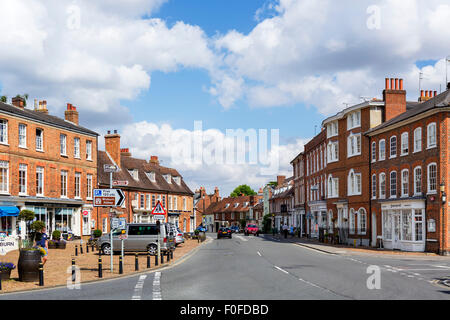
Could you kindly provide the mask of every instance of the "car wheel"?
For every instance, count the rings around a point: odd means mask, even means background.
[[[155,256],[157,253],[157,245],[155,244],[150,244],[147,248],[148,253],[153,256]]]
[[[102,248],[102,253],[105,255],[110,255],[111,253],[111,248],[110,244],[104,244],[103,246],[102,244],[101,250]]]

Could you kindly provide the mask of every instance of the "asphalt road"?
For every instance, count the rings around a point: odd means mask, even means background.
[[[63,288],[34,291],[25,293],[0,295],[0,299],[35,299],[57,300],[62,299],[75,300],[79,299],[98,300],[116,299],[127,300],[265,300],[314,299],[440,299],[450,300],[450,287],[435,283],[437,279],[450,278],[450,258],[437,258],[405,256],[399,257],[350,254],[345,255],[325,253],[294,244],[275,240],[271,236],[261,237],[234,235],[232,239],[216,239],[210,234],[208,240],[192,255],[184,261],[174,266],[155,272],[113,280],[109,280],[81,285],[81,289],[71,289]],[[380,289],[368,289],[367,282],[372,273],[367,273],[369,267],[380,270]],[[377,282],[369,281],[371,285]]]

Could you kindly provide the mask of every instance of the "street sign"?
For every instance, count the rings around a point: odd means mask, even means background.
[[[113,182],[113,186],[128,186],[129,182],[126,180],[121,181],[117,180],[114,180]]]
[[[119,237],[120,240],[125,240],[129,237],[125,234],[120,234]]]
[[[82,212],[83,216],[88,216],[89,215],[89,211],[85,210]]]
[[[165,216],[163,215],[154,215],[154,219],[156,220],[160,220],[165,221]]]
[[[119,226],[119,219],[117,218],[111,218],[111,228],[114,229],[118,228]]]
[[[152,214],[155,215],[164,215],[165,217],[166,213],[166,212],[164,208],[161,204],[159,200],[154,208],[153,207]]]
[[[119,172],[120,170],[120,169],[117,165],[109,164],[104,164],[104,172],[110,173],[115,172]]]
[[[119,228],[122,229],[126,229],[126,219],[122,217],[123,218],[119,218]]]
[[[18,248],[18,242],[16,238],[14,237],[7,237],[5,233],[1,233],[0,236],[0,255],[6,255],[8,252],[19,249]]]
[[[94,189],[94,198],[93,205],[96,207],[115,207],[120,206],[124,203],[125,196],[121,189]]]

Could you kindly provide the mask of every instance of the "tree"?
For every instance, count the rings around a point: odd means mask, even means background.
[[[263,217],[263,232],[266,233],[270,233],[272,230],[272,219],[270,214],[268,214]]]
[[[4,95],[0,97],[0,101],[4,103],[7,103],[7,96]]]
[[[235,188],[233,192],[230,195],[230,197],[237,197],[243,195],[248,196],[252,195],[256,195],[257,193],[247,185],[243,184],[245,185],[241,185]]]

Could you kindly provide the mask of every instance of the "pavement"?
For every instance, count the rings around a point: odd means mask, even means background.
[[[341,252],[327,252],[319,248],[265,236],[245,236],[241,234],[235,234],[232,239],[216,239],[215,234],[209,234],[207,240],[185,259],[176,264],[158,270],[124,278],[82,284],[79,289],[60,288],[16,294],[15,293],[0,295],[0,299],[99,300],[117,299],[124,300],[229,300],[233,301],[246,300],[363,300],[370,299],[383,300],[416,299],[425,300],[450,300],[450,286],[446,285],[450,279],[450,258],[445,257],[398,255],[375,255]]]

